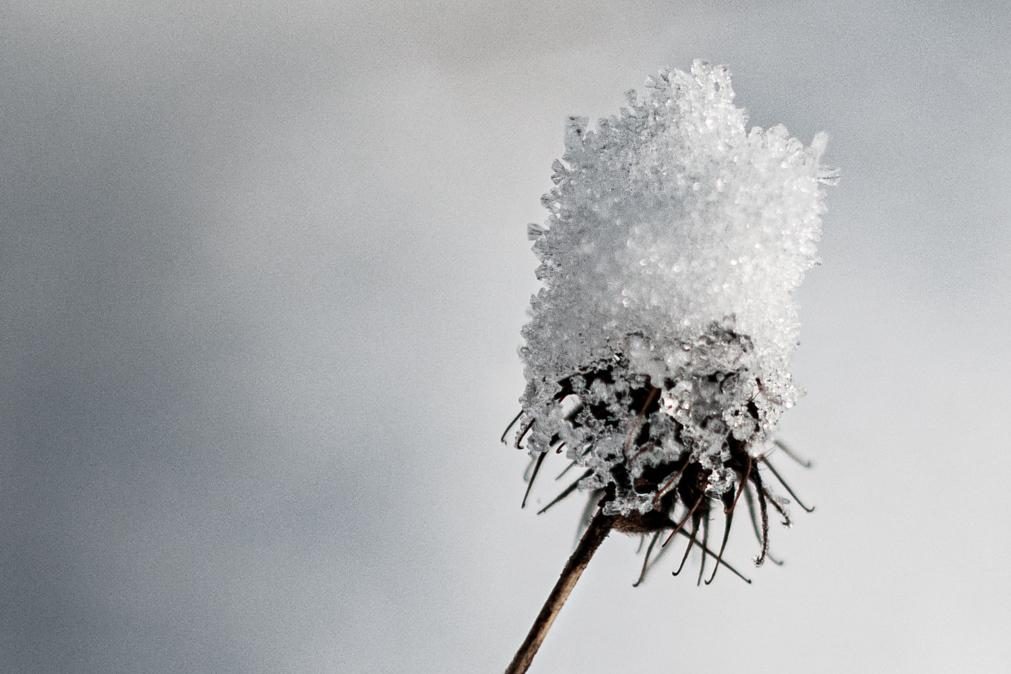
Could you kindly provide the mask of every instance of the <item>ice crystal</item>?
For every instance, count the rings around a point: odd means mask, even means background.
[[[834,181],[834,173],[819,163],[827,138],[819,133],[807,148],[781,126],[746,129],[747,113],[735,105],[729,72],[697,60],[688,73],[669,69],[648,80],[643,94],[627,93],[628,106],[591,129],[586,118],[568,119],[563,158],[553,164],[553,189],[541,199],[549,214],[544,224],[527,227],[540,263],[536,273],[544,287],[532,299],[531,320],[523,329],[527,387],[522,398],[522,441],[535,458],[564,447],[569,459],[584,472],[580,488],[605,490],[604,514],[643,520],[656,511],[664,527],[673,525],[674,506],[693,507],[692,500],[736,500],[750,479],[762,501],[763,524],[767,493],[751,463],[764,457],[782,413],[798,396],[789,372],[789,360],[799,335],[794,293],[806,270],[815,264],[823,201],[822,183]]]

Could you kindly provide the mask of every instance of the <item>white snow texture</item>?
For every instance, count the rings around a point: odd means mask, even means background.
[[[526,447],[533,455],[564,445],[569,457],[590,473],[579,486],[589,489],[616,486],[613,469],[620,462],[633,478],[646,467],[689,456],[709,471],[708,490],[714,496],[731,489],[736,477],[726,467],[728,436],[746,442],[753,456],[767,449],[782,411],[792,405],[797,395],[788,368],[800,327],[793,295],[806,270],[815,264],[823,208],[823,183],[834,182],[835,173],[819,164],[828,137],[818,133],[808,148],[781,127],[746,129],[746,110],[736,107],[728,69],[695,60],[689,73],[670,69],[648,79],[643,93],[628,92],[628,107],[590,129],[585,118],[569,118],[562,160],[553,164],[555,187],[541,199],[549,214],[544,225],[529,225],[543,288],[532,298],[531,319],[523,330],[527,388],[520,404],[532,425]],[[633,391],[655,388],[662,404],[648,418],[649,440],[630,446],[644,406],[630,403]],[[649,512],[657,495],[621,488],[607,506],[611,513]]]

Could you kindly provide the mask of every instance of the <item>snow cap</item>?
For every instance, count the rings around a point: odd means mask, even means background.
[[[799,326],[794,294],[806,270],[815,264],[823,208],[823,184],[835,181],[835,173],[819,164],[828,137],[818,133],[807,148],[781,126],[747,129],[746,110],[736,107],[728,69],[695,60],[689,73],[668,69],[647,81],[643,94],[627,93],[628,106],[591,129],[585,118],[572,117],[567,122],[564,156],[553,164],[553,189],[541,199],[549,214],[543,225],[529,225],[543,288],[532,298],[531,319],[523,330],[527,385],[521,404],[534,425],[527,446],[534,454],[565,441],[570,457],[593,472],[583,486],[600,489],[613,482],[612,467],[628,460],[627,432],[639,412],[622,396],[648,382],[661,391],[662,403],[650,425],[658,436],[636,460],[654,464],[688,454],[712,471],[709,488],[718,495],[731,487],[733,474],[720,468],[727,437],[734,436],[760,451],[770,440],[781,412],[797,397],[788,369]],[[649,510],[652,497],[630,493],[612,500],[612,511]],[[679,432],[662,437],[672,422]],[[610,420],[601,419],[604,408],[610,408]]]

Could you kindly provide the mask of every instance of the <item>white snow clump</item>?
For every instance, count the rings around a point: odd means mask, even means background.
[[[819,164],[828,137],[818,133],[807,148],[781,126],[746,129],[746,110],[736,107],[728,69],[696,60],[689,73],[670,69],[648,79],[643,94],[627,93],[628,107],[590,129],[585,118],[569,118],[563,158],[553,164],[553,189],[541,199],[549,214],[544,225],[529,225],[543,288],[532,298],[531,319],[523,330],[527,385],[521,403],[530,427],[526,447],[534,455],[565,445],[567,456],[586,471],[581,488],[612,490],[605,507],[611,514],[645,513],[657,506],[661,490],[671,490],[671,480],[640,479],[651,467],[699,464],[705,477],[704,492],[713,497],[726,493],[741,477],[728,467],[730,442],[740,443],[755,457],[767,448],[780,416],[798,397],[787,366],[799,334],[794,294],[806,270],[816,264],[824,184],[834,181],[835,173]]]

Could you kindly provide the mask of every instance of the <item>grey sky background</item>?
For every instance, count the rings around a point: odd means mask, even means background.
[[[793,485],[820,508],[788,529],[773,527],[773,546],[787,566],[750,569],[755,546],[744,526],[735,530],[729,557],[756,581],[748,587],[725,573],[708,589],[662,569],[636,590],[635,539],[607,540],[536,659],[533,671],[882,672],[1005,671],[1011,662],[1011,561],[1008,412],[1011,395],[1011,171],[1010,10],[1005,2],[379,2],[12,2],[0,10],[0,672],[495,672],[507,664],[572,548],[580,503],[567,503],[541,517],[519,509],[525,456],[496,442],[524,385],[516,348],[535,279],[524,225],[538,220],[567,114],[606,115],[660,66],[687,67],[695,56],[730,65],[739,99],[759,126],[781,122],[806,142],[822,128],[832,135],[827,161],[843,169],[843,182],[829,193],[822,258],[801,291],[803,332],[794,370],[809,394],[787,417],[782,436],[818,462],[813,471],[788,470]]]

